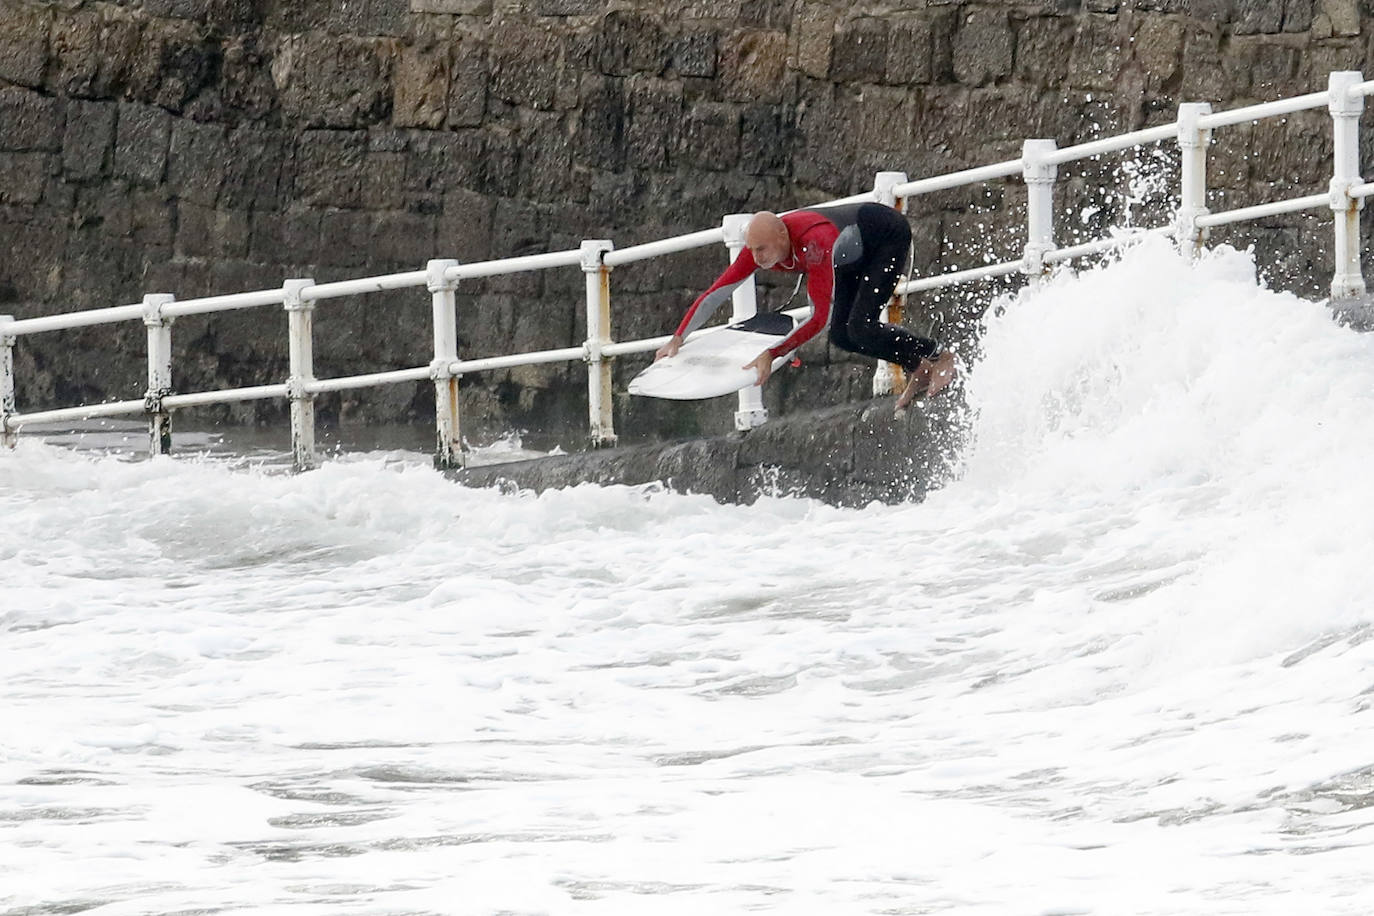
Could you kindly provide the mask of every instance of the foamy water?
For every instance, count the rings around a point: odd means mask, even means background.
[[[791,498],[737,508],[657,489],[580,487],[536,496],[457,488],[414,453],[346,455],[300,477],[223,456],[137,461],[28,441],[0,459],[0,913],[714,913],[1363,914],[1374,910],[1374,639],[1374,340],[1334,327],[1322,306],[1258,288],[1247,256],[1223,250],[1189,266],[1154,244],[1109,267],[1058,278],[993,317],[967,384],[975,418],[960,477],[919,505],[842,510]]]

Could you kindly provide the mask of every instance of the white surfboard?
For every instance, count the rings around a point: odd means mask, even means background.
[[[675,356],[656,361],[633,379],[627,388],[631,395],[680,400],[704,399],[729,394],[754,384],[757,374],[755,370],[741,368],[769,347],[778,343],[800,323],[800,319],[781,313],[764,313],[720,329],[697,334],[687,340]],[[774,360],[773,366],[775,370],[789,359],[788,355]]]

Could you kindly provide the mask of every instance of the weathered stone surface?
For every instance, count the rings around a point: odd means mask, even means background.
[[[738,30],[725,37],[721,51],[721,86],[724,97],[731,100],[749,102],[764,101],[781,102],[787,55],[786,33],[769,30]]]
[[[68,116],[63,137],[63,170],[68,180],[81,181],[95,179],[107,174],[114,144],[117,107],[113,104],[76,101],[68,101]]]
[[[631,447],[459,470],[449,475],[469,486],[514,486],[539,491],[593,481],[605,485],[641,485],[658,481],[679,492],[707,494],[723,502],[750,502],[762,495],[810,496],[840,505],[859,506],[875,500],[891,502],[919,500],[946,478],[960,440],[961,409],[953,402],[935,402],[894,419],[890,397],[871,402],[805,413],[770,422],[752,431],[683,443]]]
[[[833,79],[844,82],[879,82],[885,78],[887,71],[887,62],[890,45],[889,26],[885,20],[874,18],[861,18],[848,23],[835,35],[830,73]]]
[[[502,30],[502,41],[493,44],[490,51],[492,64],[490,92],[498,98],[509,103],[547,110],[554,107],[562,72],[563,41],[559,34],[546,28],[513,24],[507,24]]]
[[[42,85],[44,66],[48,51],[51,10],[10,1],[0,6],[0,79],[22,86],[36,88]]]
[[[276,46],[271,67],[271,74],[284,111],[295,123],[307,128],[359,128],[385,120],[390,112],[392,98],[389,83],[396,45],[388,40],[341,37],[312,32],[284,37]]]
[[[403,48],[398,55],[393,77],[394,93],[392,120],[396,126],[436,128],[443,124],[448,114],[450,57],[446,49],[430,45]]]
[[[0,87],[0,126],[0,150],[39,151],[55,151],[61,149],[64,123],[64,113],[59,100],[17,87]]]
[[[322,130],[310,130],[302,134],[298,149],[301,167],[297,177],[296,192],[298,199],[308,205],[322,207],[355,208],[361,206],[366,152],[366,137],[354,131]]]
[[[973,86],[979,86],[1002,79],[1011,73],[1013,62],[1013,36],[1009,20],[1004,10],[975,9],[963,17],[959,24],[954,40],[953,62],[955,77],[959,82]]]
[[[160,184],[165,175],[172,120],[164,111],[150,106],[135,104],[120,104],[118,113],[114,159],[115,176],[137,183],[148,185]]]
[[[885,69],[885,81],[890,84],[905,85],[930,83],[934,76],[934,34],[932,21],[925,19],[902,22],[893,26],[890,32]]]

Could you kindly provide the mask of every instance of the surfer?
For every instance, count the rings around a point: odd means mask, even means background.
[[[805,274],[813,314],[777,344],[743,367],[757,371],[757,384],[762,386],[771,375],[773,361],[796,349],[829,325],[829,342],[841,349],[895,363],[908,373],[908,381],[896,404],[899,411],[917,397],[936,395],[951,383],[955,373],[953,353],[901,326],[879,321],[880,312],[890,299],[906,262],[911,236],[909,224],[898,211],[873,202],[808,208],[779,215],[765,211],[754,214],[746,227],[744,250],[710,287],[692,303],[671,339],[656,352],[656,360],[675,355],[686,337],[701,326],[757,268]]]

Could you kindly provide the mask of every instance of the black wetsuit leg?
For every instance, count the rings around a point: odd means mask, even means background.
[[[889,302],[906,262],[911,236],[909,224],[898,211],[878,204],[867,204],[860,207],[856,220],[863,243],[863,256],[853,264],[835,269],[830,332],[830,340],[836,347],[898,364],[908,371],[914,370],[922,359],[935,356],[939,349],[935,341],[915,334],[900,325],[886,324],[879,320],[882,308]]]

